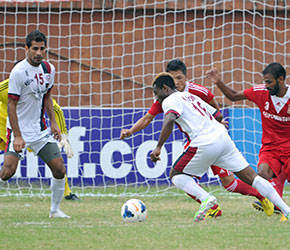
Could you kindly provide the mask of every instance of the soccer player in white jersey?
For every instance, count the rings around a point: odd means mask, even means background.
[[[8,87],[9,79],[0,82],[0,151],[4,151],[7,140],[6,135],[6,124],[8,113],[7,114],[8,96]],[[53,107],[56,121],[61,131],[61,135],[62,139],[59,143],[60,150],[62,146],[68,158],[73,158],[73,152],[72,148],[68,139],[68,134],[64,116],[63,112],[61,108],[57,102],[53,98]],[[80,200],[76,194],[72,193],[68,183],[68,179],[65,174],[65,185],[64,196],[66,200],[76,201]],[[29,147],[27,151],[30,151]]]
[[[47,41],[45,35],[38,30],[34,30],[26,36],[26,59],[20,62],[12,69],[9,80],[8,95],[8,111],[7,132],[7,141],[5,151],[3,167],[0,171],[0,181],[5,181],[11,178],[15,174],[19,161],[23,156],[23,150],[28,147],[48,165],[52,172],[51,195],[51,205],[49,217],[54,218],[71,218],[61,211],[59,207],[61,201],[64,193],[65,178],[64,177],[66,171],[62,157],[56,141],[61,139],[61,132],[57,124],[55,119],[52,101],[51,92],[54,82],[55,70],[54,66],[50,63],[42,61],[45,55]],[[44,110],[46,111],[50,121],[50,129],[47,128],[44,116]]]
[[[196,95],[216,109],[219,110],[219,106],[210,90],[205,87],[186,80],[187,71],[186,66],[181,60],[177,59],[173,59],[167,64],[166,71],[172,75],[175,81],[176,89],[182,92],[184,91]],[[262,208],[268,216],[272,215],[274,211],[274,205],[267,199],[260,194],[257,190],[245,183],[240,180],[235,178],[231,172],[214,165],[211,168],[212,172],[219,177],[223,186],[227,191],[232,192],[239,193],[245,195],[255,196],[260,202]],[[145,128],[153,120],[156,115],[163,112],[161,104],[157,100],[153,103],[151,107],[145,115],[141,118],[129,129],[121,129],[120,139],[123,139]],[[207,213],[206,217],[217,217],[222,215],[222,211],[217,203]],[[227,126],[227,123],[222,120],[222,115],[217,117],[216,118],[220,121]],[[200,203],[202,202],[195,197],[190,195],[190,197]]]
[[[290,181],[290,95],[290,87],[285,83],[286,77],[286,71],[280,63],[275,62],[269,64],[263,71],[263,78],[264,84],[260,84],[241,91],[237,91],[224,84],[218,71],[216,68],[210,70],[206,72],[207,77],[218,86],[220,90],[224,93],[226,97],[232,101],[237,101],[247,99],[253,102],[258,106],[261,113],[262,127],[262,146],[259,153],[258,172],[261,176],[270,181],[282,198],[285,181],[286,180]],[[261,205],[257,202],[252,205],[258,209],[262,210]],[[286,220],[282,213],[281,221]]]
[[[214,119],[214,114],[216,110],[198,97],[187,92],[178,92],[175,87],[174,78],[168,73],[160,73],[154,80],[152,85],[154,94],[160,103],[165,114],[162,130],[156,147],[150,155],[152,161],[155,162],[160,159],[161,148],[172,132],[175,122],[182,132],[186,134],[190,142],[189,144],[175,162],[170,172],[170,177],[172,181],[177,187],[201,200],[201,206],[194,216],[194,220],[198,222],[204,219],[207,212],[217,201],[215,197],[204,190],[195,182],[192,176],[202,176],[208,169],[212,165],[217,165],[233,172],[241,179],[258,190],[263,196],[267,198],[280,208],[287,219],[290,219],[290,209],[269,182],[257,174],[250,166],[234,144],[223,125]]]

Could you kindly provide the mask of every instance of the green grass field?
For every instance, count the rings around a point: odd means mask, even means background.
[[[148,197],[136,197],[144,201],[148,209],[148,218],[144,223],[126,223],[122,221],[120,214],[122,204],[131,197],[81,197],[81,202],[75,202],[63,200],[61,207],[63,211],[72,216],[72,219],[49,219],[48,215],[50,203],[50,197],[0,197],[0,249],[277,249],[289,249],[290,222],[280,222],[280,215],[267,216],[263,213],[252,208],[253,198],[240,195],[229,195],[225,192],[214,192],[223,211],[222,217],[215,219],[208,219],[199,223],[195,223],[192,218],[199,205],[185,195],[175,195]],[[287,191],[285,201],[290,205],[290,197]]]

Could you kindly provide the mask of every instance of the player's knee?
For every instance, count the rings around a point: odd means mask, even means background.
[[[59,158],[56,158],[47,163],[50,168],[52,172],[53,177],[57,179],[61,179],[65,177],[66,171],[63,159],[62,157],[57,157]]]
[[[258,171],[258,175],[268,180],[272,178],[273,177],[273,173],[270,169],[264,168],[259,168]]]
[[[261,163],[258,167],[258,174],[264,178],[268,180],[272,178],[273,176],[274,178],[274,174],[271,168],[268,164],[269,163]]]
[[[257,175],[257,174],[252,167],[248,166],[247,167],[242,170],[243,171],[235,172],[235,173],[239,179],[246,183],[246,184],[251,185],[252,185],[253,180],[254,180]]]
[[[64,167],[62,168],[56,168],[52,170],[53,176],[54,178],[59,179],[63,179],[66,173],[66,171]]]
[[[170,177],[171,181],[172,179],[175,175],[182,174],[182,173],[178,171],[173,168],[171,168],[170,173]]]
[[[16,167],[14,170],[13,166],[12,166],[5,164],[4,164],[0,172],[0,176],[3,181],[6,181],[10,179],[16,172]]]

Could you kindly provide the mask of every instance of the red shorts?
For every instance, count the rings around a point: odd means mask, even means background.
[[[276,176],[281,172],[281,171],[283,167],[288,181],[290,181],[290,152],[287,151],[283,148],[278,148],[277,146],[263,145],[259,153],[259,159],[258,166],[263,163],[267,163]]]
[[[233,174],[231,171],[221,168],[215,165],[211,165],[211,168],[214,175],[218,175],[220,177],[224,177],[229,176]]]

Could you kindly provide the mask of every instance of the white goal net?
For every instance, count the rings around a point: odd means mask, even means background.
[[[223,96],[218,89],[205,78],[205,71],[216,66],[222,73],[223,80],[238,91],[262,82],[262,69],[271,62],[280,62],[289,72],[290,38],[290,2],[285,0],[236,1],[228,0],[157,0],[107,1],[103,0],[81,1],[76,0],[50,1],[41,0],[35,1],[0,1],[0,54],[1,80],[7,79],[14,63],[25,58],[25,37],[31,30],[38,29],[47,35],[48,41],[47,59],[56,66],[56,75],[53,96],[63,109],[69,133],[69,138],[74,151],[74,157],[69,159],[63,154],[65,160],[70,188],[82,194],[106,195],[111,194],[115,195],[127,193],[160,194],[171,191],[172,185],[169,179],[170,167],[181,150],[184,139],[181,133],[176,129],[166,144],[161,155],[162,160],[155,166],[150,160],[150,151],[155,147],[162,125],[162,115],[158,115],[154,121],[145,129],[124,140],[119,139],[121,129],[130,127],[147,112],[153,101],[151,82],[158,73],[165,71],[167,63],[173,59],[181,59],[187,65],[187,79],[207,87],[216,97],[229,123],[229,132],[238,147],[252,166],[256,168],[261,140],[260,112],[248,101],[232,103]],[[15,175],[4,187],[0,188],[0,194],[45,194],[48,190],[51,174],[47,167],[31,153],[26,152],[25,159],[21,162]],[[208,172],[201,180],[204,184],[216,183],[218,179]],[[3,163],[3,152],[0,156]]]

